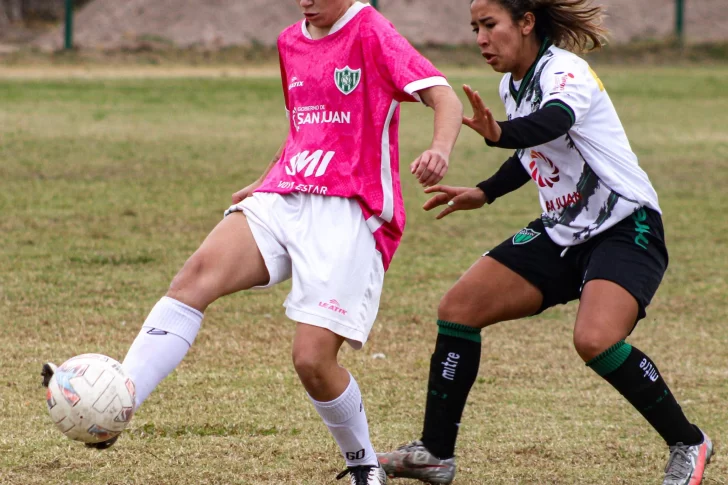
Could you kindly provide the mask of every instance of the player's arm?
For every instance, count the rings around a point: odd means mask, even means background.
[[[523,166],[517,154],[515,154],[507,160],[503,164],[495,174],[481,183],[477,184],[477,188],[482,191],[485,197],[485,202],[492,204],[496,199],[516,190],[526,184],[532,178]]]
[[[256,181],[244,188],[236,192],[232,196],[232,200],[233,204],[237,204],[252,194],[263,182],[272,169],[279,161],[283,153],[286,144],[287,136],[279,148],[273,158],[267,166],[262,174]]]
[[[439,85],[430,87],[417,92],[424,103],[435,111],[433,139],[430,148],[417,158],[410,166],[411,171],[423,186],[428,187],[440,181],[448,170],[449,158],[459,135],[463,113],[463,106],[451,87]]]
[[[566,135],[574,123],[573,114],[564,105],[554,103],[544,107],[527,116],[497,123],[501,130],[500,137],[494,140],[484,138],[488,146],[511,149],[520,149],[538,146],[549,142]]]
[[[525,184],[530,179],[530,175],[523,167],[518,156],[515,155],[508,159],[492,177],[478,184],[475,188],[467,187],[456,187],[444,185],[438,185],[425,189],[425,193],[437,193],[423,205],[423,209],[427,211],[439,206],[447,205],[435,218],[440,219],[455,211],[479,209],[487,203],[491,204],[497,198],[516,190]]]
[[[473,90],[468,86],[464,86],[464,90],[473,108],[473,116],[469,118],[463,118],[463,124],[465,124],[484,137],[488,146],[513,149],[522,149],[541,145],[547,143],[567,134],[575,122],[574,112],[566,103],[556,100],[546,104],[530,115],[508,121],[499,122],[495,120],[490,110],[485,105],[478,92]]]

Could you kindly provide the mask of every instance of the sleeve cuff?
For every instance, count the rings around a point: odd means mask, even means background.
[[[491,185],[490,180],[485,180],[476,185],[477,188],[481,190],[485,194],[486,202],[489,205],[493,203],[495,199],[490,196],[488,192],[489,192],[489,186]]]
[[[573,109],[569,105],[564,102],[560,100],[552,100],[544,104],[541,109],[553,106],[561,107],[570,116],[571,120],[571,126],[575,125],[576,119],[575,114]]]
[[[421,90],[436,86],[444,86],[451,87],[445,78],[441,76],[436,76],[434,77],[427,78],[412,82],[405,86],[404,91],[408,94],[414,97],[417,101],[422,102],[421,98],[417,92]]]

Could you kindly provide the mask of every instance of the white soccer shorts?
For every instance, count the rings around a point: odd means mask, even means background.
[[[359,203],[353,199],[299,193],[281,194],[259,192],[230,208],[226,213],[241,211],[245,214],[270,276],[268,284],[259,288],[266,288],[292,278],[292,288],[283,305],[289,318],[295,321],[328,329],[346,339],[354,349],[360,349],[366,341],[378,311],[384,276],[384,271],[381,254],[376,248],[373,236],[366,224]]]

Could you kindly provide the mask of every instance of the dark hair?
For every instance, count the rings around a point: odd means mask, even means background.
[[[491,0],[495,1],[508,11],[514,21],[521,20],[527,12],[532,12],[536,18],[536,35],[541,42],[547,37],[558,47],[577,52],[589,51],[603,47],[606,42],[607,29],[602,26],[602,21],[604,14],[604,6],[593,6],[590,0]]]

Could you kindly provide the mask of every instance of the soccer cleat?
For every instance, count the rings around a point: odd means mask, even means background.
[[[49,384],[51,379],[55,372],[58,367],[54,364],[50,362],[43,364],[42,370],[40,375],[43,377],[42,386],[47,388]]]
[[[94,443],[85,443],[86,448],[92,448],[100,450],[105,450],[111,447],[118,439],[119,435],[109,438],[111,439],[102,442]]]
[[[363,465],[364,466],[349,467],[341,473],[337,475],[336,479],[339,480],[348,474],[350,477],[350,485],[385,485],[387,481],[387,475],[381,466]]]
[[[400,447],[396,450],[388,453],[382,453],[377,455],[383,469],[389,477],[393,477],[419,479],[423,482],[431,484],[441,484],[448,485],[454,480],[456,468],[454,457],[444,460],[439,459],[430,453],[421,441],[414,441]]]
[[[713,446],[710,438],[701,431],[703,435],[703,442],[699,444],[690,446],[679,443],[674,446],[670,446],[670,457],[665,470],[665,477],[662,485],[699,485],[703,482],[703,477],[705,466],[709,463],[713,453]]]

